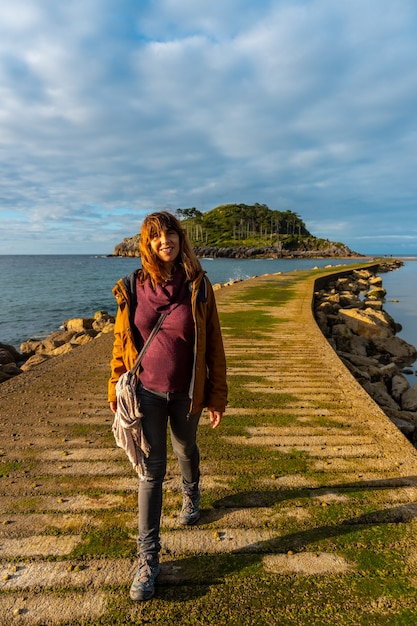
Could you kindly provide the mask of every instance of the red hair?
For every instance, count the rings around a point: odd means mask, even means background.
[[[193,280],[202,269],[199,261],[190,243],[186,232],[182,227],[180,221],[173,215],[166,211],[152,213],[147,216],[142,224],[139,241],[139,247],[142,263],[142,271],[140,280],[143,284],[148,278],[154,288],[158,284],[162,284],[171,278],[170,274],[164,264],[153,251],[151,247],[151,239],[162,231],[174,230],[179,236],[180,250],[178,260],[184,268],[187,280]]]

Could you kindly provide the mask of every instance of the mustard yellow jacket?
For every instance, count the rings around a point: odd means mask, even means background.
[[[214,293],[210,282],[202,270],[195,280],[190,283],[192,316],[194,321],[194,362],[189,394],[190,398],[190,414],[194,414],[205,407],[224,412],[227,402],[226,361]],[[108,402],[116,401],[115,387],[118,379],[122,374],[132,368],[143,345],[143,340],[133,323],[135,308],[141,304],[136,302],[136,285],[137,271],[118,281],[113,290],[118,306],[114,332],[114,343],[111,364],[111,374],[108,386]]]

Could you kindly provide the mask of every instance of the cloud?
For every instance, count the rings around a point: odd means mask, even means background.
[[[409,0],[341,0],[292,0],[275,2],[247,0],[164,0],[158,1],[98,0],[57,3],[50,0],[4,0],[0,12],[0,221],[4,236],[0,252],[111,252],[119,239],[137,232],[139,223],[148,210],[195,206],[205,211],[225,202],[266,203],[270,208],[296,211],[316,235],[349,243],[394,247],[393,226],[399,229],[399,239],[411,231],[416,193],[416,135],[415,112],[417,104],[416,29],[417,5]]]

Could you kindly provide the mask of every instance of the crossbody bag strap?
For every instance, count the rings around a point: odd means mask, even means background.
[[[140,352],[136,361],[134,365],[130,371],[134,375],[138,369],[143,358],[152,341],[156,335],[160,328],[167,314],[162,313],[156,323],[144,345]]]

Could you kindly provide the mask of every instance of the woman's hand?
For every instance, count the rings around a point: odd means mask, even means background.
[[[117,407],[117,401],[114,401],[109,403],[110,410],[114,413],[116,413]]]
[[[222,412],[211,409],[207,409],[209,410],[210,426],[214,429],[220,425],[222,418]]]

